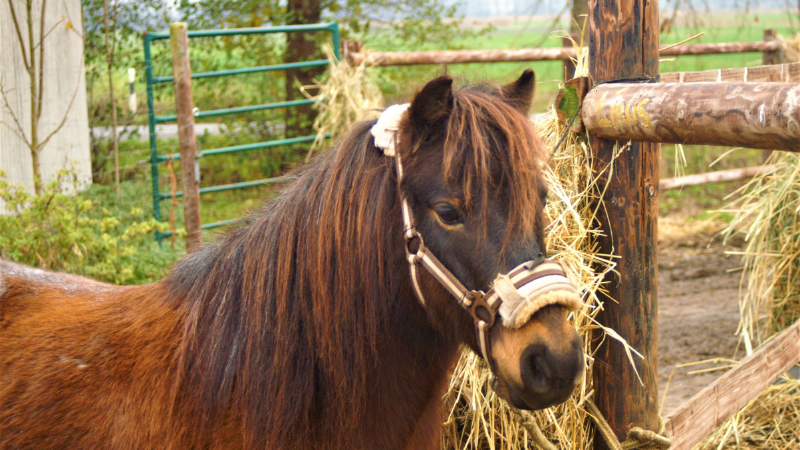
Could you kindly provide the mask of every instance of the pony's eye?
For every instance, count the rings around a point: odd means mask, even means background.
[[[448,225],[453,225],[458,224],[461,220],[461,215],[457,209],[448,204],[439,204],[434,207],[435,212],[439,217],[442,222]]]

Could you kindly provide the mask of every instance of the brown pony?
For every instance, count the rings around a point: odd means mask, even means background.
[[[396,165],[375,147],[368,123],[359,123],[332,149],[300,172],[296,181],[239,229],[179,261],[167,278],[152,285],[120,287],[0,261],[0,449],[420,449],[437,447],[443,393],[461,345],[478,349],[473,320],[441,285],[425,272],[419,276],[426,308],[415,297],[404,252]],[[545,253],[543,238],[544,187],[539,166],[545,155],[526,116],[534,89],[534,74],[527,70],[518,81],[502,87],[480,85],[454,90],[448,76],[431,81],[416,96],[400,124],[398,150],[406,167],[401,187],[428,247],[467,288],[487,290],[495,276]],[[547,306],[520,328],[506,328],[499,321],[489,330],[499,393],[518,407],[535,410],[566,400],[584,369],[579,340],[560,306]]]

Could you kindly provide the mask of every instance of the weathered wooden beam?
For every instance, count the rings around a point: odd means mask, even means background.
[[[183,21],[170,24],[170,43],[172,58],[175,92],[176,113],[181,161],[181,179],[183,186],[183,193],[187,251],[191,251],[202,245],[202,235],[200,211],[199,178],[195,170],[195,163],[197,146],[194,125],[193,102],[187,26]]]
[[[695,174],[671,178],[661,179],[659,183],[660,190],[666,190],[677,189],[690,186],[695,186],[722,182],[726,182],[752,178],[761,174],[774,172],[776,169],[776,165],[764,165],[760,166],[733,169]]]
[[[605,193],[602,200],[604,211],[597,216],[604,236],[598,239],[598,253],[615,255],[616,270],[605,277],[605,293],[599,294],[604,306],[597,317],[600,323],[614,330],[645,358],[634,358],[635,369],[621,344],[612,339],[603,339],[601,329],[594,338],[597,349],[593,366],[593,382],[596,404],[619,439],[624,440],[631,426],[658,431],[657,343],[657,241],[659,170],[659,145],[634,142],[620,155],[616,150],[625,143],[591,136],[591,147],[594,153],[594,172],[599,176],[598,189]],[[653,0],[589,0],[589,64],[592,80],[596,83],[624,78],[658,75],[659,37],[658,1]],[[596,449],[608,448],[599,434],[594,440]],[[613,162],[612,176],[604,170]]]
[[[800,82],[800,63],[785,64],[761,66],[746,68],[724,69],[712,70],[693,72],[680,72],[662,73],[659,80],[664,83],[680,82],[678,83],[695,82],[787,82]]]
[[[575,49],[571,47],[557,48],[516,49],[506,50],[454,50],[432,51],[390,52],[351,52],[350,55],[354,64],[359,64],[366,59],[369,65],[378,66],[472,63],[566,60],[576,57]],[[759,52],[766,52],[775,51],[780,48],[779,43],[774,41],[766,42],[745,42],[710,44],[693,44],[667,48],[660,52],[661,56],[700,55],[708,54]]]
[[[685,144],[716,145],[772,150],[800,151],[800,83],[658,83],[654,84],[605,84],[593,89],[585,96],[582,111],[584,125],[591,134],[604,139]]]
[[[695,44],[683,45],[667,48],[660,52],[660,56],[702,55],[707,54],[717,54],[740,53],[757,52],[774,51],[780,48],[780,43],[776,41],[758,41],[756,42],[711,43],[707,44]]]
[[[690,450],[770,385],[780,376],[800,361],[800,321],[798,321],[715,381],[667,416],[665,424],[667,433],[672,436],[672,445],[669,450]]]
[[[470,63],[505,62],[565,60],[575,56],[574,48],[536,48],[534,49],[490,50],[464,50],[389,52],[353,53],[352,57],[355,64],[360,64],[366,58],[369,65],[382,66]]]

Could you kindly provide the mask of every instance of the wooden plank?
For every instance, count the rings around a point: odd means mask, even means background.
[[[594,153],[594,173],[599,176],[599,190],[604,191],[603,210],[598,216],[603,237],[598,239],[599,253],[616,255],[617,269],[605,278],[606,293],[599,294],[604,307],[597,317],[600,323],[616,331],[633,347],[644,355],[644,359],[634,358],[635,371],[621,343],[607,338],[601,346],[602,330],[595,337],[597,349],[593,366],[593,383],[595,390],[595,402],[618,438],[624,440],[629,429],[634,426],[652,430],[658,430],[657,349],[657,241],[659,170],[659,145],[635,142],[614,160],[616,147],[626,144],[591,137],[591,147]],[[590,0],[588,29],[591,78],[596,83],[623,78],[658,75],[659,40],[658,2],[650,0]],[[601,436],[595,436],[595,449],[606,449],[606,445]],[[613,177],[603,171],[613,159]]]
[[[783,64],[745,68],[711,70],[695,72],[680,72],[662,73],[659,80],[664,83],[681,82],[679,83],[693,82],[800,82],[800,63],[790,63],[788,64]]]
[[[747,404],[751,400],[775,381],[778,377],[800,361],[800,320],[750,356],[744,359],[735,367],[698,393],[668,416],[665,423],[667,432],[672,438],[671,450],[690,450]]]
[[[687,144],[716,145],[772,150],[800,151],[800,83],[703,83],[606,84],[594,88],[585,97],[582,111],[585,128],[592,134],[605,139]]]
[[[763,173],[770,173],[776,170],[776,165],[761,166],[733,169],[696,174],[688,175],[680,177],[661,179],[659,183],[660,190],[666,190],[677,189],[685,187],[740,180],[754,177]]]
[[[190,252],[202,245],[202,234],[200,212],[199,181],[195,171],[196,149],[195,125],[193,111],[194,107],[192,93],[190,61],[189,57],[187,23],[178,22],[170,24],[170,40],[175,90],[176,111],[181,161],[181,179],[183,186],[183,193],[187,251]]]

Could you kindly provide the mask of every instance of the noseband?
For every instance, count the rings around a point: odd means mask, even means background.
[[[505,326],[519,329],[538,310],[550,304],[558,304],[572,310],[582,307],[577,290],[567,277],[563,267],[558,262],[541,259],[528,261],[518,266],[506,274],[499,274],[495,279],[489,292],[467,289],[460,280],[441,263],[426,246],[421,235],[417,230],[407,197],[401,187],[404,174],[400,153],[395,151],[396,138],[400,117],[408,108],[408,104],[391,106],[384,111],[371,131],[375,138],[375,145],[389,157],[394,157],[396,163],[398,192],[400,196],[406,254],[415,293],[423,308],[428,308],[419,284],[419,266],[424,267],[432,277],[442,285],[473,318],[482,355],[490,368],[494,371],[489,338],[489,329],[494,325],[498,312]],[[544,295],[549,293],[566,295]]]

